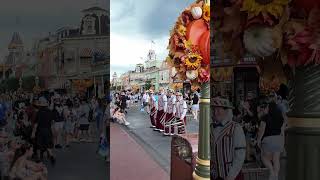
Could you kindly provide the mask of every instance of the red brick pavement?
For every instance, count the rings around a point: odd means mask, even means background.
[[[111,142],[111,147],[110,170],[110,174],[111,180],[124,180],[128,179],[133,180],[170,180],[169,176],[150,156],[133,138],[131,138],[129,134],[122,129],[117,125],[111,124],[110,128]]]

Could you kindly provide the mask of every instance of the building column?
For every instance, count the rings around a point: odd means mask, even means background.
[[[5,80],[5,71],[6,69],[4,64],[3,67],[2,79]]]
[[[102,29],[101,22],[101,13],[98,17],[99,24],[99,28],[98,28],[99,30],[98,34],[101,34],[101,27]]]
[[[93,76],[94,78],[94,96],[97,97],[96,90],[96,81],[95,76]]]
[[[101,78],[102,82],[102,94],[105,95],[105,89],[104,78],[102,74]]]

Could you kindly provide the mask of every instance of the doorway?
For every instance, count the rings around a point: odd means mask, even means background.
[[[248,93],[252,93],[254,99],[255,98],[259,97],[259,74],[256,68],[257,67],[236,67],[234,70],[234,102],[236,106],[241,102],[239,101],[245,100],[247,97]]]

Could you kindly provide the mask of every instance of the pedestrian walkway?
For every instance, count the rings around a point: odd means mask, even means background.
[[[135,140],[117,124],[111,124],[110,128],[111,140],[111,160],[110,167],[111,175],[110,173],[111,180],[121,180],[125,179],[136,180],[146,179],[151,180],[155,179],[158,180],[168,180],[169,176],[152,158]]]
[[[48,170],[49,180],[109,180],[109,165],[104,161],[102,157],[96,154],[97,147],[97,143],[73,143],[70,148],[58,150],[55,152],[57,161],[55,166],[53,168],[48,162]]]

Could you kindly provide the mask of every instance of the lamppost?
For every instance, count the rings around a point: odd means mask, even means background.
[[[196,180],[209,180],[210,178],[210,81],[201,85],[200,111],[199,131],[198,150],[198,155],[196,159],[196,165],[195,170],[193,174],[193,178]],[[210,0],[205,0],[206,4],[210,5]]]
[[[22,78],[20,76],[19,83],[19,88],[22,89]]]
[[[35,78],[35,84],[37,88],[39,85],[39,77],[37,75]]]

